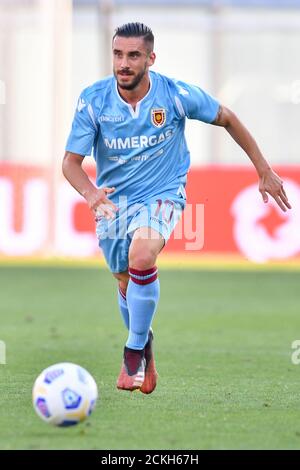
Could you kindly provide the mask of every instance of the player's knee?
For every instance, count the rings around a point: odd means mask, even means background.
[[[130,253],[129,260],[129,266],[134,269],[141,270],[146,270],[151,268],[154,266],[156,259],[156,255],[150,250],[135,250]]]

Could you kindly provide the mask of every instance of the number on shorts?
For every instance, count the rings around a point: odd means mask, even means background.
[[[157,199],[156,201],[157,203],[157,207],[155,212],[155,216],[158,217],[159,214],[161,209],[162,209],[162,215],[163,219],[166,223],[170,223],[174,213],[174,202],[167,199],[167,200],[162,201],[161,199]],[[166,211],[171,208],[169,215],[166,212]]]

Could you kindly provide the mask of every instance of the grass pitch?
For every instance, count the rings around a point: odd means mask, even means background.
[[[160,377],[156,391],[151,395],[118,391],[115,384],[119,371],[126,332],[118,312],[116,300],[116,284],[107,270],[92,268],[79,268],[0,267],[0,340],[5,341],[7,349],[7,365],[0,365],[0,449],[300,449],[300,366],[291,364],[292,341],[300,338],[300,302],[299,297],[300,273],[277,271],[260,272],[200,271],[161,271],[161,300],[154,322],[156,359]],[[31,403],[31,388],[36,377],[46,366],[63,361],[79,363],[93,374],[99,386],[100,398],[96,409],[88,421],[72,428],[54,428],[44,423],[36,416]]]

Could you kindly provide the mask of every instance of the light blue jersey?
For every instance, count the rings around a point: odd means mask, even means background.
[[[216,118],[220,103],[198,87],[175,80],[154,72],[150,72],[150,88],[146,96],[137,104],[135,109],[121,98],[117,88],[117,82],[113,76],[101,80],[84,90],[79,99],[70,135],[65,150],[85,156],[93,153],[97,168],[97,186],[116,187],[115,192],[108,197],[119,206],[119,196],[126,196],[128,205],[145,201],[163,192],[176,192],[185,181],[190,164],[190,156],[184,135],[185,118],[196,119],[210,124]]]

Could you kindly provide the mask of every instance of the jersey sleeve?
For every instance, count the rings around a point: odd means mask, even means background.
[[[91,155],[95,140],[98,130],[96,123],[92,106],[87,100],[84,92],[80,95],[74,117],[70,134],[67,141],[66,147],[66,151],[72,152],[84,156]]]
[[[183,82],[174,80],[177,92],[175,98],[176,105],[182,117],[186,116],[188,119],[196,119],[208,123],[212,123],[215,119],[219,110],[220,104],[217,100],[198,86],[187,84]]]

